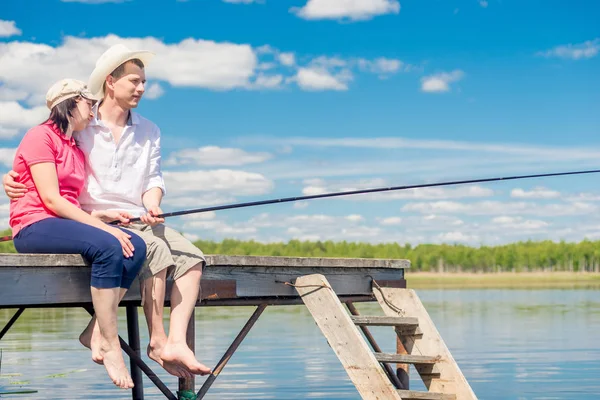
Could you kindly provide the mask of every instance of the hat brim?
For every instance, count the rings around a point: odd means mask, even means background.
[[[118,56],[104,62],[95,67],[90,76],[88,83],[88,87],[94,99],[99,100],[104,99],[104,84],[106,77],[122,64],[133,59],[140,59],[146,67],[153,58],[155,54],[149,51],[133,51],[131,52],[123,53]]]

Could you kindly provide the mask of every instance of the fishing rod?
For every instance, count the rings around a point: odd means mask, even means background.
[[[600,169],[590,170],[567,172],[536,174],[513,176],[464,180],[423,184],[396,186],[347,191],[304,196],[265,200],[216,206],[171,212],[158,215],[155,217],[164,218],[199,213],[239,208],[251,207],[264,205],[307,200],[371,193],[433,187],[479,183],[514,180],[556,176],[574,175],[599,173]],[[139,217],[130,219],[130,222],[137,222],[141,220]],[[120,221],[114,221],[110,224],[118,224]]]
[[[304,196],[282,198],[224,205],[178,211],[160,214],[154,217],[163,218],[192,214],[230,209],[251,207],[264,205],[298,201],[362,194],[423,188],[457,185],[524,179],[559,176],[589,174],[596,173],[600,173],[600,169],[590,170],[566,172],[523,175],[465,180],[398,186],[386,187],[347,191]],[[12,240],[12,236],[0,237],[0,242]],[[142,221],[140,217],[130,219],[130,222],[135,222]],[[110,225],[117,225],[121,221],[111,221]]]

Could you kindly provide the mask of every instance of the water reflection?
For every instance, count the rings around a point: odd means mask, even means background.
[[[600,293],[588,290],[487,290],[418,290],[419,294],[462,370],[481,399],[600,399],[600,352],[596,337],[600,327]],[[280,306],[267,309],[211,389],[206,399],[359,399],[357,392],[306,309],[301,306]],[[78,309],[40,309],[26,311],[0,343],[3,353],[0,390],[38,389],[38,394],[6,396],[1,398],[32,399],[131,398],[129,393],[113,388],[103,368],[92,363],[88,351],[78,344],[77,337],[89,320],[88,313]],[[201,361],[214,366],[253,311],[252,307],[219,308],[207,307],[197,311],[197,353]],[[373,333],[384,351],[395,351],[395,338],[391,328],[373,328]],[[148,379],[144,379],[146,398],[164,398]],[[381,315],[377,304],[358,304],[360,314]],[[177,387],[177,381],[157,368],[157,373],[174,392]],[[15,310],[0,310],[0,326],[9,319]],[[126,337],[124,310],[119,315],[120,332]],[[142,329],[142,348],[147,344],[147,332]],[[413,378],[413,389],[423,388],[423,384]],[[201,385],[205,378],[198,378],[197,387]],[[149,366],[155,364],[144,356]],[[139,326],[146,327],[142,318]]]

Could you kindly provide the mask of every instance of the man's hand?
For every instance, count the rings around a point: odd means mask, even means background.
[[[24,184],[17,182],[18,177],[19,179],[19,174],[12,170],[3,176],[3,184],[6,195],[12,200],[15,200],[24,196],[27,191],[26,187]]]
[[[152,227],[162,223],[164,223],[164,218],[157,218],[156,216],[163,214],[163,212],[160,207],[156,206],[153,206],[148,209],[148,213],[141,216],[140,219],[142,222]]]
[[[109,223],[115,221],[119,221],[119,225],[124,226],[129,225],[130,219],[135,218],[131,214],[122,211],[102,210],[92,211],[91,215],[103,221],[104,222]]]

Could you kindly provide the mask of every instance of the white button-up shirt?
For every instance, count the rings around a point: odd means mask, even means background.
[[[80,203],[83,209],[89,212],[96,210],[115,210],[126,211],[138,217],[146,212],[145,208],[142,202],[142,195],[151,188],[158,187],[165,193],[165,187],[161,169],[160,140],[160,130],[157,125],[132,111],[118,143],[114,141],[111,131],[101,120],[97,119],[97,109],[94,117],[86,129],[74,134],[75,140],[86,156],[86,165],[87,181],[86,186],[79,198]]]

